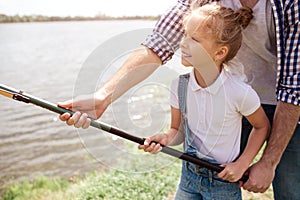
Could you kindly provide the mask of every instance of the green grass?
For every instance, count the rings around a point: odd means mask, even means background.
[[[32,181],[27,181],[13,184],[2,190],[0,198],[2,200],[99,200],[119,200],[140,199],[153,200],[151,199],[167,200],[171,199],[176,189],[179,180],[181,168],[181,160],[177,160],[166,167],[158,169],[154,171],[145,173],[121,172],[123,171],[113,170],[90,173],[83,177],[70,181],[60,178],[54,178],[40,177]],[[257,200],[261,199],[268,200],[273,200],[272,187],[266,193],[262,194],[258,193],[258,194],[243,191],[243,200]],[[150,160],[145,160],[145,163],[153,161],[150,156]],[[134,164],[133,167],[137,167]]]
[[[8,188],[1,192],[1,195],[0,199],[6,200],[10,200],[35,199],[40,199],[44,196],[50,194],[58,192],[64,192],[69,186],[70,188],[70,183],[67,181],[63,179],[59,178],[52,178],[50,179],[46,177],[42,176],[32,181],[25,181],[20,183],[16,183],[12,185]]]
[[[118,171],[114,171],[107,173],[97,174],[97,173],[90,175],[82,182],[77,185],[75,190],[79,191],[78,195],[78,199],[125,199],[123,200],[130,199],[166,199],[171,192],[175,190],[178,180],[179,176],[179,171],[175,170],[165,169],[150,173],[134,174],[129,174],[122,172]]]
[[[166,168],[163,168],[153,172],[141,173],[130,173],[114,170],[90,173],[83,178],[72,183],[62,179],[55,179],[43,177],[39,178],[32,182],[23,182],[14,184],[2,191],[1,198],[4,200],[23,200],[48,199],[87,200],[107,199],[111,200],[116,199],[148,199],[167,199],[170,194],[176,190],[176,189],[180,174],[180,161],[179,161]]]

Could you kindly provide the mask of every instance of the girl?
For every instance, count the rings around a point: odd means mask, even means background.
[[[230,61],[236,54],[241,45],[242,39],[242,29],[246,28],[253,16],[250,8],[242,7],[236,12],[229,8],[222,7],[216,4],[209,4],[195,9],[185,18],[185,37],[181,43],[182,59],[183,66],[193,66],[192,72],[182,75],[172,82],[170,99],[171,105],[171,126],[168,132],[158,134],[146,139],[144,145],[139,145],[139,149],[152,153],[157,153],[161,151],[160,143],[167,146],[178,145],[184,142],[184,149],[186,153],[214,163],[218,163],[225,168],[220,174],[190,163],[183,161],[181,179],[174,199],[241,199],[241,191],[237,182],[248,168],[267,137],[270,127],[269,122],[260,104],[259,97],[251,87],[243,82],[241,78],[231,72],[236,70]],[[240,149],[241,124],[242,115],[246,117],[253,126],[246,148],[241,154]]]

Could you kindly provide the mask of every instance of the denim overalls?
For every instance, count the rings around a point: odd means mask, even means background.
[[[238,186],[238,183],[231,183],[227,181],[221,179],[217,177],[217,172],[215,172],[188,162],[186,161],[182,161],[182,171],[181,178],[175,197],[176,200],[198,200],[202,199],[213,200],[236,200],[241,199],[241,190]],[[186,153],[195,156],[197,153],[197,149],[193,142],[193,132],[189,129],[188,124],[186,104],[186,99],[187,87],[189,79],[189,74],[183,74],[185,75],[180,75],[178,89],[178,94],[179,106],[182,116],[183,124],[185,135],[184,149]]]

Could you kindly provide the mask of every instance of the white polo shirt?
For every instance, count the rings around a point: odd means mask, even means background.
[[[225,69],[223,69],[220,75],[214,83],[208,87],[203,88],[198,85],[194,75],[194,70],[191,72],[187,89],[187,98],[186,102],[187,106],[187,111],[188,125],[190,129],[195,135],[194,141],[195,141],[198,151],[198,157],[216,161],[219,163],[226,163],[231,162],[239,155],[240,149],[241,125],[242,116],[248,116],[258,109],[260,105],[260,101],[256,92],[248,85]],[[179,78],[172,81],[171,87],[170,102],[172,107],[179,109],[178,94],[178,86]]]

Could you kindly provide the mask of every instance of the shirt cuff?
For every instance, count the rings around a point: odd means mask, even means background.
[[[163,64],[164,64],[169,60],[171,59],[174,53],[174,49],[172,47],[159,33],[155,32],[152,33],[152,34],[148,36],[144,42],[141,44],[149,48],[155,53],[159,56]]]
[[[300,98],[299,89],[282,89],[278,91],[277,100],[281,101],[295,105],[300,106]]]

